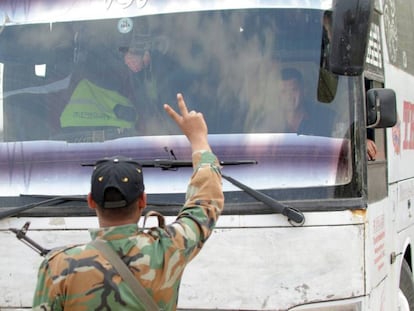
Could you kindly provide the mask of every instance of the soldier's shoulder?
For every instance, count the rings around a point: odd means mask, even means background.
[[[59,247],[54,248],[52,249],[46,254],[45,259],[49,261],[61,255],[68,255],[82,251],[86,246],[85,244],[70,244],[72,245],[67,245]]]

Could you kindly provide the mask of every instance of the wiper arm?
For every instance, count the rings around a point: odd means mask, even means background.
[[[4,211],[0,210],[0,220],[11,216],[14,216],[22,212],[33,208],[38,206],[47,205],[52,205],[61,204],[68,201],[85,201],[86,203],[86,196],[54,196],[54,197],[38,195],[22,195],[20,196],[42,197],[46,197],[48,198],[40,201],[28,204],[21,206],[11,208]]]
[[[293,208],[283,204],[279,202],[273,198],[259,191],[253,189],[240,182],[229,176],[222,174],[223,179],[224,179],[241,189],[254,198],[272,208],[277,212],[287,217],[289,222],[293,221],[294,222],[299,225],[303,225],[305,220],[303,213]]]

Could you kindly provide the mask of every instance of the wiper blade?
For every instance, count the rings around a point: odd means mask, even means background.
[[[296,223],[296,224],[300,226],[304,224],[305,220],[303,213],[296,209],[283,204],[279,202],[273,198],[259,191],[253,189],[240,182],[229,176],[222,174],[223,179],[224,179],[241,189],[254,198],[272,208],[277,212],[287,217],[289,222],[293,225],[292,221]]]
[[[153,159],[155,160],[147,161],[136,161],[141,164],[142,167],[152,167],[166,169],[173,169],[181,167],[191,167],[192,165],[192,161],[179,160],[173,159]],[[239,160],[235,161],[219,161],[219,164],[222,166],[236,165],[257,164],[257,161],[253,160]]]
[[[86,196],[55,196],[51,197],[46,195],[45,196],[41,195],[20,195],[22,196],[39,197],[44,198],[44,197],[48,198],[40,201],[28,204],[21,206],[10,208],[4,211],[2,209],[0,212],[0,220],[9,217],[14,216],[22,212],[33,208],[38,206],[47,205],[55,205],[64,203],[70,201],[86,201]]]
[[[174,169],[182,167],[192,167],[192,161],[185,160],[169,159],[164,159],[144,160],[140,160],[132,159],[144,167],[148,167],[166,169],[164,170]],[[256,164],[259,163],[254,160],[237,160],[233,161],[218,161],[221,166],[237,165]],[[87,163],[83,163],[82,166],[93,166],[96,164]]]

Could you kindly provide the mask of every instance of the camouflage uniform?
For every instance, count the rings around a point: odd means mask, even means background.
[[[187,190],[186,201],[175,222],[168,226],[152,228],[145,232],[140,230],[136,224],[90,230],[92,239],[104,239],[117,252],[154,299],[161,310],[176,310],[180,281],[185,266],[200,250],[204,243],[210,235],[223,208],[224,199],[221,187],[221,176],[217,158],[210,152],[205,151],[193,153],[194,172]],[[144,310],[137,298],[104,257],[92,245],[86,244],[66,248],[50,252],[39,268],[38,281],[33,303],[34,310]]]

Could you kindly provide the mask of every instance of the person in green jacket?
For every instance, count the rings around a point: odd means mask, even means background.
[[[93,40],[95,36],[93,32],[89,33],[85,30],[81,33],[79,43],[81,52],[77,59],[75,69],[73,73],[69,97],[60,115],[60,126],[63,133],[74,134],[73,138],[78,134],[91,134],[101,132],[103,135],[103,139],[134,135],[139,119],[137,112],[145,113],[145,106],[150,104],[150,98],[156,96],[157,91],[154,87],[155,83],[148,83],[148,76],[153,82],[152,69],[151,36],[148,29],[141,24],[135,25],[137,29],[131,31],[129,35],[120,42],[101,42],[97,43]],[[87,141],[94,138],[85,136],[75,139],[83,139]],[[118,34],[122,39],[124,34]]]

